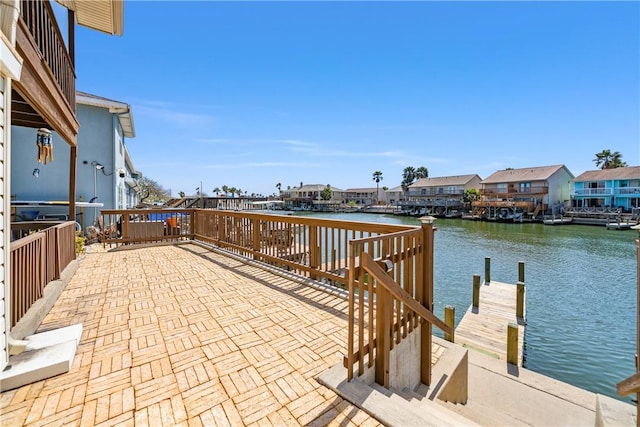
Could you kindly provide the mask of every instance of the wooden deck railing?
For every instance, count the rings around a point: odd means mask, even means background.
[[[10,243],[11,296],[11,325],[14,326],[37,300],[42,297],[46,285],[53,280],[59,279],[62,271],[75,257],[75,222],[69,221],[39,230],[39,224],[34,225],[33,233]],[[24,225],[16,228],[24,229]]]
[[[390,384],[390,351],[417,330],[417,326],[421,324],[420,350],[421,382],[431,384],[431,341],[432,325],[436,325],[446,333],[451,333],[451,328],[433,314],[433,226],[426,222],[423,227],[374,237],[352,240],[350,265],[355,267],[350,269],[349,282],[349,325],[347,354],[344,361],[349,382],[354,376],[354,364],[358,365],[357,376],[364,375],[366,359],[367,368],[375,367],[375,381],[388,388]]]
[[[340,287],[347,288],[346,275],[350,240],[368,237],[415,228],[401,225],[356,222],[238,211],[199,209],[150,209],[144,210],[102,210],[104,227],[103,242],[110,245],[127,245],[143,243],[155,243],[193,239],[215,245],[233,253],[284,268],[294,273]],[[175,218],[175,227],[169,227],[168,218]]]
[[[433,237],[434,229],[429,222],[420,227],[378,223],[371,223],[236,211],[199,209],[147,209],[143,210],[102,210],[103,243],[117,246],[170,241],[193,240],[211,244],[241,256],[254,259],[327,284],[349,290],[349,331],[347,355],[344,359],[350,380],[353,376],[354,362],[358,362],[358,375],[362,375],[366,356],[369,366],[376,363],[376,382],[389,387],[389,351],[421,326],[421,381],[428,385],[431,380],[431,344],[432,324],[451,334],[450,328],[433,314]],[[383,264],[388,273],[377,264]]]

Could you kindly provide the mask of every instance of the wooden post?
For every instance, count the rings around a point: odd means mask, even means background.
[[[455,322],[455,307],[450,305],[446,305],[444,313],[444,320],[447,325],[451,327],[452,333],[450,334],[444,334],[444,339],[450,342],[454,342],[455,336],[454,324]]]
[[[320,248],[318,245],[318,226],[310,226],[309,231],[309,246],[310,262],[309,267],[312,269],[316,269],[319,267],[320,253]],[[313,272],[309,275],[312,280],[316,280],[319,276]]]
[[[517,287],[516,314],[517,319],[524,319],[524,303],[525,289],[525,285],[523,281],[518,281],[516,285]]]
[[[489,284],[491,280],[490,267],[491,261],[490,257],[485,257],[485,283],[488,284]]]
[[[473,278],[473,293],[472,302],[473,308],[479,309],[480,282],[480,275],[474,275]]]
[[[525,266],[523,261],[519,261],[518,266],[518,282],[525,282]]]
[[[509,323],[507,330],[507,362],[511,364],[518,365],[518,325],[513,323]]]
[[[259,259],[258,253],[260,252],[261,246],[261,222],[256,218],[251,219],[252,223],[253,235],[252,234],[253,242],[252,248],[253,250],[253,259]]]
[[[434,230],[433,223],[436,218],[429,216],[420,218],[423,234],[423,243],[424,247],[422,263],[423,277],[422,287],[423,287],[421,304],[433,313],[433,278],[434,242]],[[432,330],[432,324],[424,320],[421,325],[421,382],[427,385],[431,385],[431,376]]]

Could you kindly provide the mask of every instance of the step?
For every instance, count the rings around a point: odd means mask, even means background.
[[[394,390],[388,390],[376,384],[368,385],[356,380],[350,382],[346,381],[346,370],[340,363],[321,374],[318,380],[323,385],[333,390],[343,398],[368,413],[386,426],[454,426],[477,425],[472,421],[451,411],[443,406],[428,400],[426,402],[410,401],[404,398]]]

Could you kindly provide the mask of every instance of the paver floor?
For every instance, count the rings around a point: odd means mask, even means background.
[[[370,426],[379,422],[315,381],[318,375],[340,361],[346,347],[347,303],[342,299],[195,245],[153,247],[113,252],[93,251],[84,257],[76,273],[40,327],[39,332],[82,322],[83,334],[71,371],[66,374],[2,393],[0,397],[0,426],[31,425],[171,425],[232,425],[313,425]]]

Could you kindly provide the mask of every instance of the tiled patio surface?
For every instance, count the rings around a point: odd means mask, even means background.
[[[361,426],[378,425],[377,421],[318,383],[315,378],[325,370],[341,361],[346,346],[347,304],[345,300],[194,245],[153,247],[115,252],[95,251],[86,255],[77,272],[38,331],[83,323],[83,336],[70,373],[2,393],[0,400],[0,425],[139,425],[212,425],[326,425]]]

